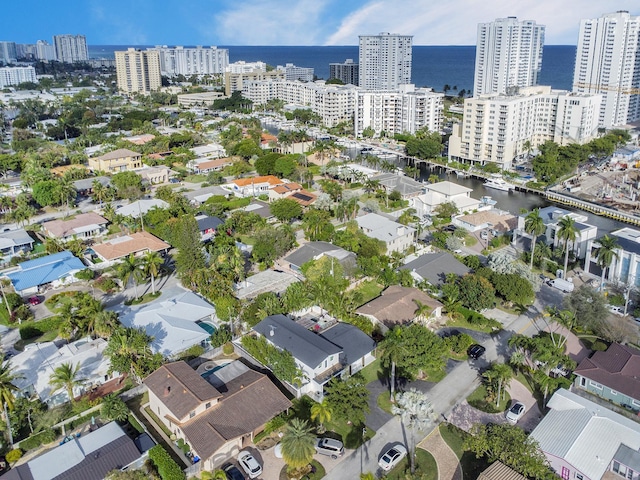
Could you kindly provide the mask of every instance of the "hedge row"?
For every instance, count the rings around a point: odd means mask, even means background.
[[[52,430],[49,429],[36,434],[29,437],[21,442],[20,443],[20,448],[25,451],[34,449],[39,447],[43,444],[51,443],[56,437],[56,433]]]
[[[186,478],[184,473],[178,464],[175,462],[161,445],[156,445],[149,450],[149,457],[152,462],[155,465],[162,480],[183,480]]]
[[[35,322],[20,326],[19,331],[21,339],[26,340],[40,336],[49,331],[57,331],[63,320],[62,316],[54,316]]]

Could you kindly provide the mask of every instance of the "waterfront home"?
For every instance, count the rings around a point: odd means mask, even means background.
[[[386,247],[386,254],[388,255],[395,251],[401,253],[407,250],[414,242],[416,230],[412,227],[403,225],[388,218],[382,215],[374,213],[369,213],[354,219],[359,227],[367,236],[382,241]]]
[[[394,191],[399,192],[404,201],[419,195],[423,192],[424,188],[423,184],[409,177],[392,173],[382,173],[371,177],[371,181],[377,181],[382,189],[384,189],[387,195]]]
[[[74,282],[78,281],[74,274],[86,268],[82,261],[76,257],[69,251],[64,251],[23,262],[17,265],[16,269],[4,274],[12,283],[16,292],[21,295],[28,295],[37,293],[39,288],[50,286],[54,288]]]
[[[443,181],[431,184],[426,184],[423,186],[424,192],[411,199],[411,206],[416,209],[416,213],[419,217],[430,216],[435,214],[439,205],[446,203],[453,203],[457,208],[459,212],[470,212],[482,208],[482,202],[470,196],[472,189],[463,186],[449,181]]]
[[[45,222],[42,225],[42,233],[46,236],[63,241],[67,241],[76,238],[84,240],[104,235],[107,231],[108,220],[101,216],[93,212],[89,212],[76,215],[67,219],[58,219]]]
[[[462,276],[472,271],[469,268],[458,260],[451,254],[447,252],[436,252],[422,255],[416,259],[400,267],[399,270],[409,270],[415,281],[420,282],[426,281],[435,286],[442,286],[446,281],[447,275],[454,274],[458,276]]]
[[[357,313],[389,328],[399,325],[417,322],[426,324],[441,317],[443,307],[442,303],[416,288],[393,285],[384,290],[380,295],[357,309]],[[418,311],[421,304],[430,308],[428,313]]]
[[[640,286],[640,230],[629,227],[625,227],[608,234],[618,243],[619,247],[615,250],[616,254],[613,258],[605,277],[605,281],[636,287]],[[597,239],[591,239],[587,244],[586,251],[585,266],[584,271],[593,276],[600,278],[602,273],[602,269],[597,263],[597,249],[599,246]]]

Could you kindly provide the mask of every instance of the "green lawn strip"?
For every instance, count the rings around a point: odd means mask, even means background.
[[[392,404],[390,400],[390,392],[384,392],[380,394],[379,394],[377,398],[377,405],[384,411],[390,414],[392,414],[391,408]]]
[[[364,377],[365,385],[375,381],[379,381],[387,377],[386,373],[382,367],[379,359],[375,359],[372,363],[361,370],[358,373]]]
[[[440,434],[444,440],[460,460],[463,476],[465,480],[476,480],[481,472],[488,467],[488,463],[482,458],[476,458],[475,454],[464,449],[464,442],[469,434],[458,428],[450,424],[440,424]]]
[[[354,289],[354,292],[359,292],[362,296],[362,305],[378,297],[384,288],[376,282],[372,280],[364,282]]]
[[[467,402],[473,407],[481,411],[492,414],[505,412],[510,405],[511,401],[510,395],[505,391],[501,402],[497,407],[494,401],[487,401],[487,391],[485,385],[481,385],[467,397]]]
[[[342,438],[345,448],[352,449],[358,448],[363,442],[363,431],[364,425],[347,424],[347,420],[339,417],[334,417],[331,421],[324,423],[327,431],[323,436],[333,437],[337,435]],[[365,440],[369,440],[375,435],[375,431],[367,427],[365,436]]]
[[[423,370],[423,377],[419,378],[422,380],[431,382],[436,383],[442,380],[446,376],[446,372],[444,368],[439,368],[441,369]]]
[[[454,327],[463,328],[476,331],[487,333],[491,333],[495,330],[492,326],[486,325],[482,325],[474,323],[470,323],[465,319],[458,318],[460,319],[450,319],[446,322],[448,327]]]
[[[438,472],[436,460],[434,458],[430,453],[420,448],[416,448],[416,454],[415,458],[416,470],[414,476],[410,476],[410,465],[408,456],[403,459],[396,467],[387,474],[384,478],[388,480],[404,480],[407,478],[418,478],[422,480],[438,480]]]

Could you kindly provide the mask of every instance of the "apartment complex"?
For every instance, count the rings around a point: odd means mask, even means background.
[[[55,46],[50,44],[46,41],[42,40],[38,40],[35,46],[35,58],[38,60],[49,61],[56,60],[56,51]]]
[[[603,96],[599,114],[599,126],[604,128],[624,124],[640,120],[640,16],[631,16],[625,11],[619,11],[594,19],[581,20],[579,37],[577,46],[573,90],[580,93],[597,93]]]
[[[324,125],[330,127],[337,125],[338,123],[351,120],[353,116],[356,102],[356,95],[357,87],[350,85],[328,85],[323,81],[312,82],[257,80],[246,82],[243,92],[243,96],[251,100],[258,105],[264,104],[270,100],[275,98],[283,100],[285,103],[302,108],[309,108],[321,117]]]
[[[214,46],[208,47],[198,46],[194,48],[180,46],[172,47],[164,46],[155,46],[157,47],[147,50],[154,50],[159,53],[160,63],[160,69],[163,75],[171,76],[178,75],[182,75],[189,76],[194,75],[223,74],[229,63],[229,49],[220,49]]]
[[[357,90],[354,126],[356,136],[361,136],[364,129],[371,127],[377,136],[382,132],[391,136],[397,133],[409,133],[413,134],[418,130],[425,127],[432,131],[439,131],[442,123],[444,94],[425,88],[416,88],[411,84],[400,86],[398,90],[389,91],[385,90]]]
[[[0,63],[7,64],[11,64],[17,62],[17,50],[15,42],[4,41],[0,41]]]
[[[236,91],[245,91],[247,85],[252,82],[271,81],[285,81],[285,72],[276,70],[266,71],[266,68],[262,69],[256,68],[257,69],[239,72],[228,71],[224,73],[225,87],[225,95],[229,96]],[[244,96],[248,98],[245,94]]]
[[[123,92],[128,93],[141,93],[146,94],[158,90],[161,86],[160,56],[158,51],[152,50],[143,51],[130,48],[126,51],[115,51],[117,81],[118,89]]]
[[[278,65],[277,68],[278,71],[284,72],[285,76],[285,80],[294,81],[298,80],[306,82],[310,82],[314,80],[314,69],[307,67],[300,67],[296,66],[291,63],[288,63],[284,66]]]
[[[413,36],[387,33],[381,33],[377,35],[359,35],[359,86],[371,90],[396,90],[401,84],[411,84],[412,53],[412,42]]]
[[[32,82],[37,83],[36,73],[34,67],[29,66],[27,67],[6,67],[0,68],[0,88],[1,88],[26,82]]]
[[[602,97],[598,94],[581,94],[558,90],[553,90],[548,85],[520,89],[519,93],[514,95],[489,94],[464,100],[463,122],[455,124],[449,143],[449,156],[452,160],[483,164],[494,162],[504,169],[511,168],[514,160],[527,151],[525,144],[529,142],[531,148],[535,148],[549,139],[563,146],[572,143],[584,144],[596,137],[598,126],[598,113]]]
[[[339,79],[345,84],[359,85],[359,64],[353,62],[353,59],[346,59],[344,63],[329,63],[329,69],[330,67],[329,79]]]
[[[254,62],[237,61],[228,65],[224,71],[234,74],[238,74],[251,73],[257,71],[267,72],[266,63],[260,61]]]
[[[88,50],[85,35],[74,35],[66,34],[64,35],[57,35],[53,37],[57,60],[66,63],[71,63],[89,61]]]
[[[545,27],[530,20],[518,21],[516,17],[499,18],[492,22],[478,24],[474,82],[474,96],[491,93],[503,94],[509,92],[511,87],[526,87],[536,85],[541,69]]]

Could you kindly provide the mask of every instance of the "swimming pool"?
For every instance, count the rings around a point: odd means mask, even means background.
[[[201,321],[202,322],[196,322],[201,328],[211,335],[215,334],[216,328],[216,327],[211,324],[210,323]]]

